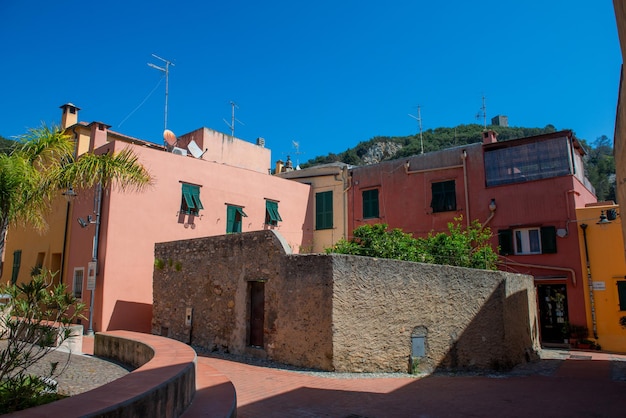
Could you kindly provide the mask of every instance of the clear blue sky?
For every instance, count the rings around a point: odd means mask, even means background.
[[[558,129],[573,129],[578,137],[591,141],[602,135],[613,136],[621,57],[612,2],[575,0],[477,1],[318,0],[314,2],[230,0],[226,1],[56,1],[0,0],[0,135],[10,138],[42,123],[59,123],[59,106],[70,101],[81,108],[79,120],[105,122],[118,132],[162,144],[165,92],[163,73],[146,65],[150,62],[162,66],[151,54],[170,59],[168,128],[181,135],[203,126],[230,133],[231,100],[237,103],[235,135],[250,142],[263,136],[274,160],[290,155],[301,162],[331,152],[339,153],[375,136],[411,135],[417,132],[417,121],[409,117],[420,104],[423,130],[475,123],[485,95],[487,120],[496,115],[508,115],[510,126],[541,127],[551,123]],[[296,157],[292,141],[298,142],[301,154]]]

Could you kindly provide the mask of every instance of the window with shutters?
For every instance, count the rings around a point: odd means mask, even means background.
[[[84,267],[74,268],[73,281],[73,291],[74,297],[78,299],[82,299],[83,289],[84,271]]]
[[[501,255],[521,255],[542,254],[557,253],[556,242],[556,227],[550,226],[545,227],[534,227],[513,229],[499,230],[498,233],[500,252]]]
[[[242,232],[242,221],[243,217],[247,217],[246,213],[244,212],[242,207],[238,206],[231,205],[227,205],[227,224],[226,233],[238,233]]]
[[[180,212],[183,213],[196,216],[199,214],[199,210],[204,209],[204,208],[200,199],[200,186],[186,183],[182,183],[182,196]]]
[[[266,216],[265,223],[273,226],[277,226],[279,221],[283,221],[278,211],[278,201],[266,200]]]
[[[16,250],[13,254],[13,266],[12,270],[11,283],[14,284],[17,282],[18,277],[21,264],[21,259],[22,251],[20,250]]]
[[[438,212],[454,211],[457,209],[456,204],[456,198],[455,181],[453,180],[448,181],[432,183],[431,187],[432,195],[431,208],[432,206],[433,213]]]
[[[329,229],[333,228],[333,191],[322,192],[316,193],[315,208],[316,220],[316,224],[315,226],[316,230]]]
[[[617,281],[618,294],[619,300],[619,310],[622,311],[626,311],[626,281]]]
[[[370,190],[366,190],[362,192],[363,206],[363,219],[374,218],[379,218],[379,189],[372,189]]]

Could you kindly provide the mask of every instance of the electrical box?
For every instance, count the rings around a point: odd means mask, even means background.
[[[186,307],[185,320],[185,326],[190,327],[192,323],[192,316],[193,308],[189,307],[187,309]]]

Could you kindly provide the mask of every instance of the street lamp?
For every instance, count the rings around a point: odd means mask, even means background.
[[[94,297],[96,285],[96,278],[98,267],[97,263],[98,259],[98,249],[100,225],[100,218],[102,195],[102,183],[97,183],[95,193],[96,193],[94,205],[95,219],[90,215],[87,216],[87,221],[79,217],[77,220],[81,227],[86,228],[91,224],[95,224],[95,230],[93,242],[92,259],[88,265],[87,288],[91,293],[89,311],[89,321],[87,333],[88,336],[94,335],[93,326]]]

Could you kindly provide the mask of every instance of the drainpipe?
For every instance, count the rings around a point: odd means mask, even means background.
[[[98,250],[100,226],[100,217],[102,197],[102,183],[98,183],[96,187],[95,213],[96,217],[95,222],[95,231],[93,244],[92,261],[96,263],[95,273],[97,278],[99,267],[97,263],[98,259]],[[89,314],[89,324],[87,332],[87,335],[94,335],[93,326],[94,296],[95,292],[95,283],[93,288],[92,288],[91,292]]]
[[[351,187],[351,177],[348,172],[348,167],[344,166],[342,170],[342,175],[343,185],[342,183],[343,191],[343,216],[344,220],[343,225],[344,230],[343,233],[343,238],[347,240],[348,238],[348,197],[347,193]]]
[[[583,237],[585,252],[587,274],[590,302],[590,307],[592,319],[593,330],[594,338],[598,338],[596,318],[594,298],[592,278],[590,266],[590,261],[588,251],[587,235],[586,232],[588,225],[583,223],[580,226],[583,232]]]
[[[467,227],[470,228],[470,223],[471,215],[470,217],[469,196],[468,184],[467,167],[467,153],[464,149],[462,153],[463,167],[464,183],[465,195],[466,217]],[[493,216],[493,211],[492,214]]]

